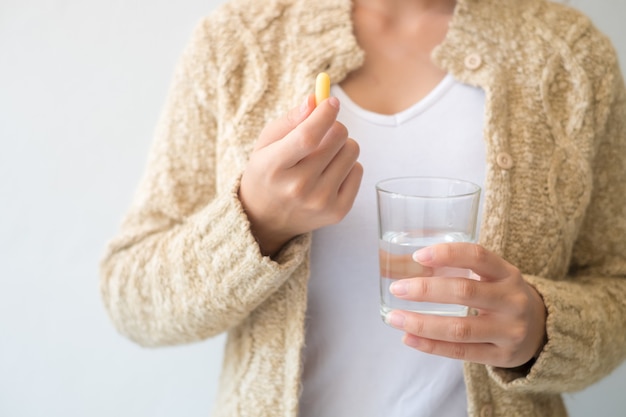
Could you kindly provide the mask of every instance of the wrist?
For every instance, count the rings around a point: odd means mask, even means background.
[[[269,234],[265,234],[256,232],[254,226],[251,225],[251,232],[256,241],[260,251],[263,256],[274,257],[291,238],[280,239],[276,239],[276,235]]]

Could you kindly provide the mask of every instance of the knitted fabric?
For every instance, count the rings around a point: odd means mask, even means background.
[[[141,183],[119,233],[110,243],[101,264],[101,292],[110,317],[121,333],[145,347],[198,341],[228,331],[228,336],[215,416],[239,417],[292,416],[297,415],[309,265],[310,234],[293,238],[273,260],[261,255],[237,195],[239,178],[262,127],[302,101],[312,90],[316,73],[326,71],[336,83],[363,63],[363,53],[353,37],[350,0],[233,0],[200,22],[180,60]],[[486,92],[485,137],[487,148],[487,183],[480,243],[518,267],[543,298],[547,308],[547,344],[532,366],[510,370],[468,363],[465,367],[469,416],[566,416],[560,393],[584,388],[609,373],[626,358],[626,92],[612,45],[583,15],[569,8],[541,0],[459,0],[446,39],[433,53],[435,62],[463,83],[479,86]]]

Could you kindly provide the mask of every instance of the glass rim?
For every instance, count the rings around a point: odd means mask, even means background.
[[[481,191],[481,187],[473,182],[461,179],[450,177],[426,176],[401,176],[388,178],[379,181],[374,185],[377,191],[390,195],[395,195],[408,198],[438,199],[445,198],[460,198],[472,196],[479,194]],[[407,181],[429,181],[454,184],[462,184],[470,187],[470,190],[446,195],[420,195],[416,193],[403,193],[384,188],[386,184],[401,182],[405,182]]]

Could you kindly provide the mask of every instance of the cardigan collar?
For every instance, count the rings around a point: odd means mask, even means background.
[[[493,79],[493,71],[499,71],[511,64],[504,60],[498,50],[503,45],[513,44],[524,16],[533,13],[544,0],[458,0],[445,39],[433,52],[433,61],[460,81],[473,85],[484,87],[487,80]],[[300,59],[310,64],[312,74],[326,70],[334,81],[340,81],[363,63],[364,53],[355,39],[352,22],[352,0],[297,0],[292,6],[297,17],[298,26],[295,30],[294,36],[314,38],[301,43],[302,49],[299,53]]]

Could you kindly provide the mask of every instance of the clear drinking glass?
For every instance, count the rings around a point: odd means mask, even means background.
[[[420,276],[433,276],[445,278],[450,276],[472,278],[471,270],[456,268],[427,268],[414,261],[411,256],[415,251],[424,247],[443,242],[475,242],[477,237],[477,217],[481,190],[479,186],[470,182],[449,178],[427,177],[403,177],[384,180],[376,185],[378,209],[380,284],[381,300],[380,311],[383,319],[389,311],[398,309],[430,314],[453,316],[466,316],[468,310],[467,306],[449,304],[407,301],[397,298],[390,293],[389,286],[395,280]]]

